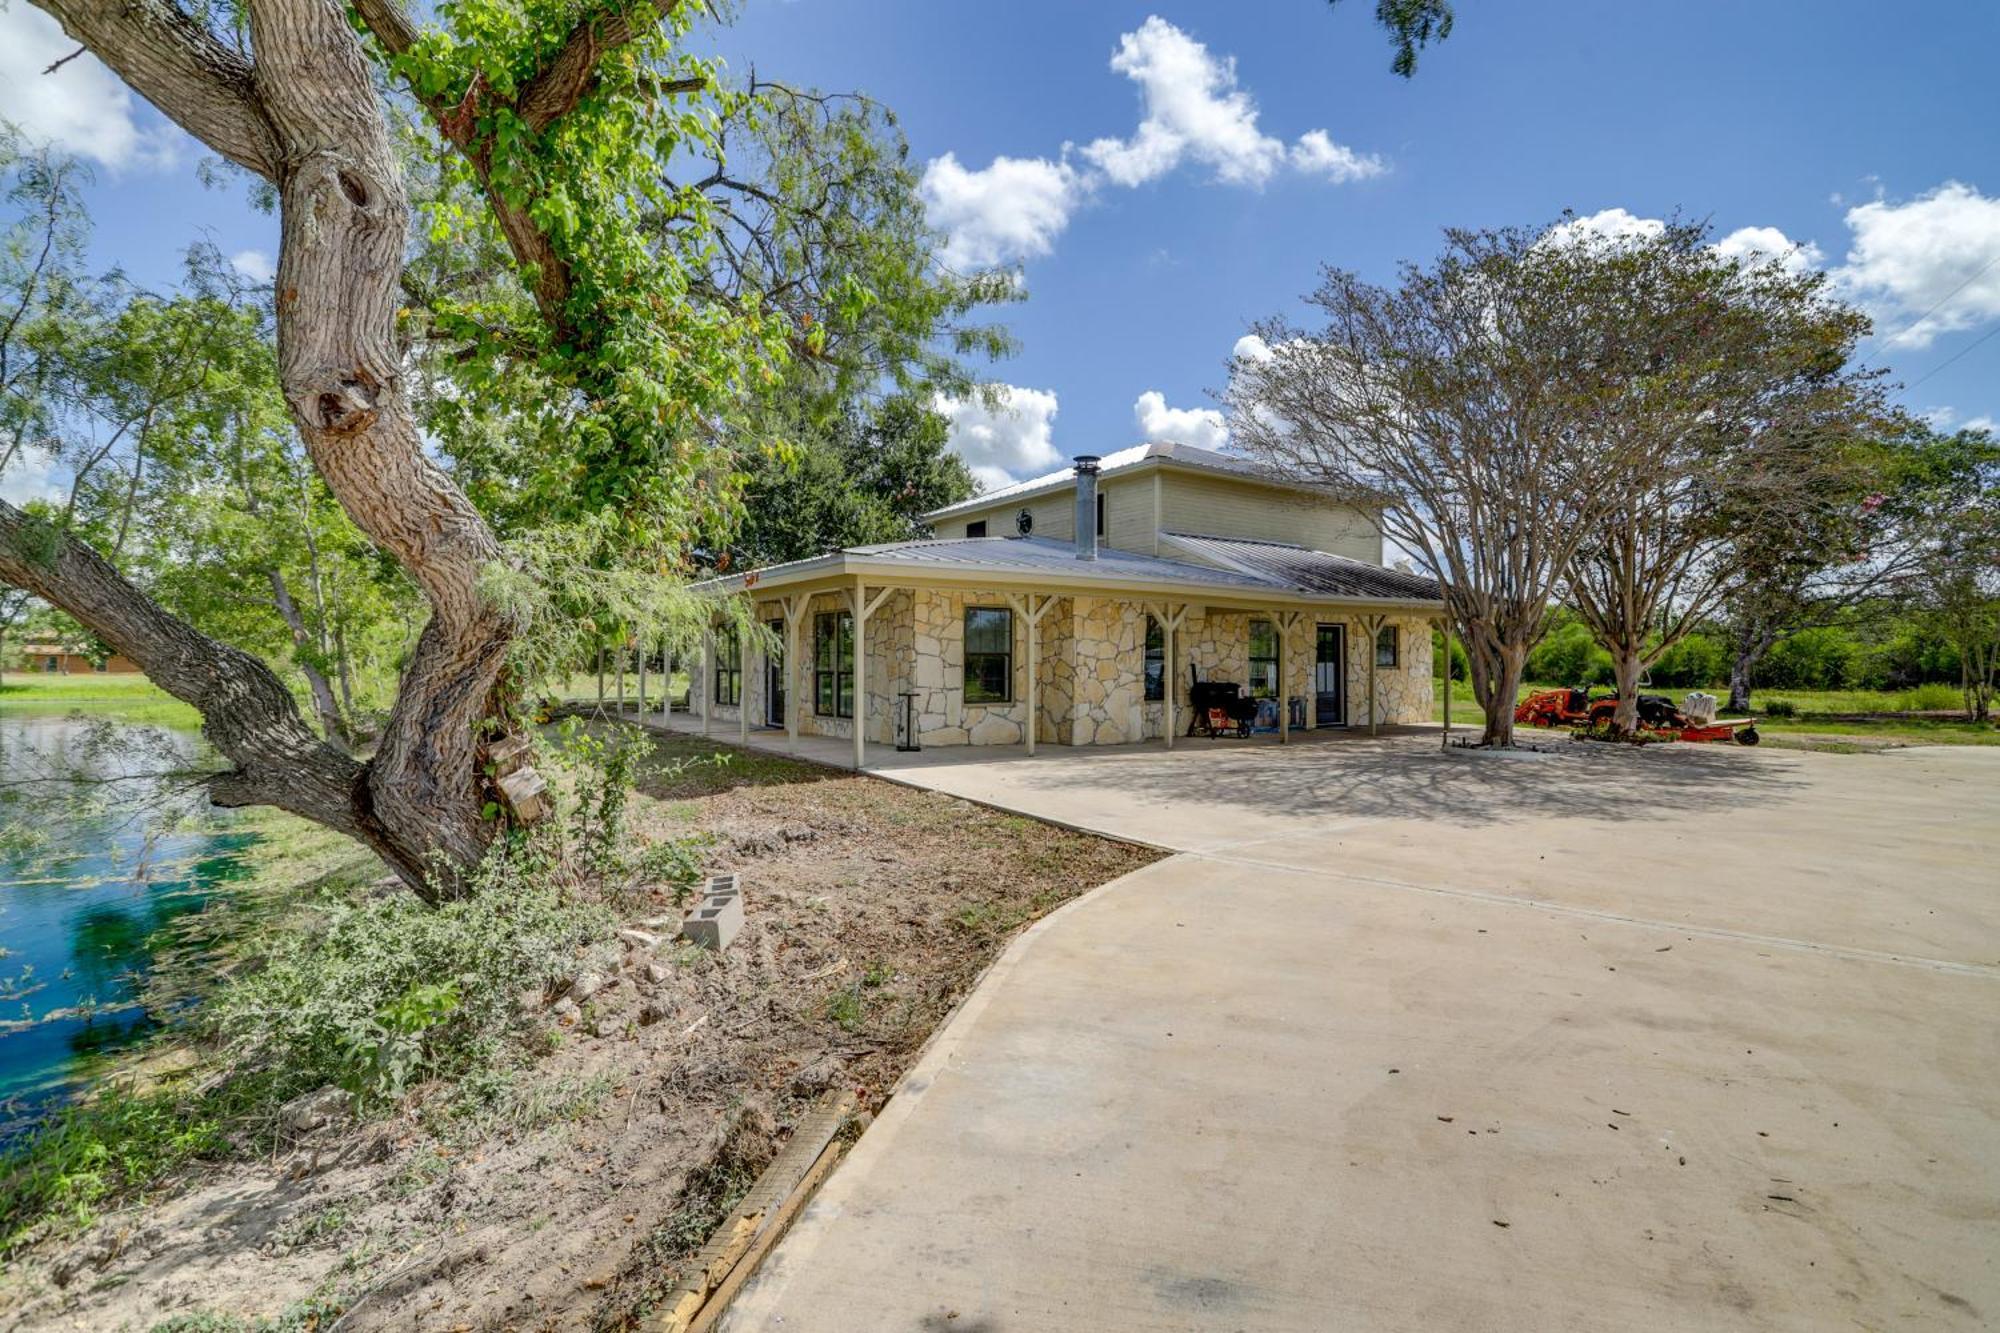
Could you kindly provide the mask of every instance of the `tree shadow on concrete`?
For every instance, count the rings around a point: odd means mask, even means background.
[[[1687,744],[1632,746],[1536,738],[1540,749],[1505,752],[1439,749],[1435,732],[1276,745],[1123,748],[1100,752],[1065,751],[1030,761],[1034,788],[1060,800],[1063,793],[1114,788],[1128,798],[1150,806],[1185,804],[1191,818],[1219,821],[1212,837],[1227,837],[1230,820],[1247,815],[1382,819],[1428,819],[1467,827],[1564,818],[1637,822],[1669,812],[1716,813],[1790,800],[1807,787],[1790,762],[1744,752],[1740,747]],[[1208,829],[1189,828],[1189,841],[1211,841]]]

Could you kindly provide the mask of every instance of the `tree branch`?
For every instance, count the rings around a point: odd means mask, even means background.
[[[222,43],[205,25],[166,0],[33,0],[41,8],[162,113],[220,155],[268,179],[276,179],[280,161],[277,140],[258,98],[251,62]]]

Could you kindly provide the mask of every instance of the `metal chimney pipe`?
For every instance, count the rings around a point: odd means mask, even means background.
[[[1097,556],[1097,485],[1099,458],[1091,454],[1074,457],[1075,490],[1076,494],[1075,545],[1076,558],[1080,560],[1095,560]]]

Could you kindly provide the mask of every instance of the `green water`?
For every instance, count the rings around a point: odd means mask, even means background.
[[[219,824],[185,777],[157,778],[162,771],[199,767],[210,757],[197,734],[176,728],[0,702],[0,963],[0,1140],[79,1089],[103,1056],[151,1032],[173,1015],[151,1012],[139,1002],[155,950],[175,921],[198,910],[245,869],[242,851],[251,838]]]

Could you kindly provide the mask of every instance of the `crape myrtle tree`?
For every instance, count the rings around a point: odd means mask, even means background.
[[[91,0],[48,0],[42,7],[140,94],[217,154],[268,184],[282,232],[274,294],[279,386],[316,472],[358,527],[406,571],[430,608],[373,755],[361,761],[314,733],[268,666],[171,615],[82,539],[0,502],[0,579],[57,605],[202,713],[205,734],[234,767],[208,784],[218,805],[272,804],[362,840],[419,891],[452,893],[497,830],[484,814],[477,753],[483,730],[507,710],[501,672],[537,609],[533,557],[510,552],[466,493],[423,447],[399,313],[412,217],[388,97],[407,97],[441,137],[443,170],[476,190],[481,210],[430,222],[498,236],[531,303],[531,322],[485,326],[479,307],[451,310],[469,362],[508,363],[519,372],[514,427],[537,444],[521,481],[540,528],[525,550],[589,557],[611,548],[667,570],[698,516],[709,471],[701,433],[741,390],[782,360],[791,330],[765,311],[691,302],[692,275],[707,264],[709,202],[667,174],[678,154],[714,134],[717,106],[729,102],[711,67],[676,47],[692,15],[685,6],[468,2],[439,6],[437,26],[421,29],[387,0],[246,0],[226,28],[222,12]],[[660,213],[691,219],[664,238],[648,225]]]
[[[2000,448],[1986,431],[1962,432],[1945,446],[1956,464],[1957,481],[1939,498],[1936,523],[1923,540],[1913,602],[1920,617],[1958,656],[1961,688],[1968,720],[1983,722],[1990,718],[1996,682],[2000,677]]]
[[[1262,348],[1233,360],[1227,400],[1238,445],[1276,472],[1378,509],[1382,531],[1440,579],[1446,606],[1466,647],[1474,696],[1485,714],[1484,745],[1511,745],[1515,702],[1527,653],[1542,635],[1566,570],[1603,517],[1628,459],[1602,428],[1623,395],[1622,267],[1590,247],[1546,245],[1544,229],[1448,230],[1443,254],[1428,266],[1405,265],[1395,287],[1371,285],[1350,272],[1329,268],[1309,301],[1324,321],[1313,330],[1275,319],[1255,326]]]
[[[1777,259],[1742,264],[1713,250],[1706,226],[1675,221],[1645,236],[1555,230],[1548,243],[1578,250],[1604,278],[1615,335],[1601,340],[1616,396],[1592,431],[1605,452],[1625,460],[1623,471],[1598,482],[1604,494],[1567,573],[1568,598],[1611,658],[1618,695],[1614,727],[1628,732],[1637,726],[1639,681],[1648,667],[1711,618],[1746,569],[1737,547],[1762,545],[1809,522],[1822,499],[1818,473],[1842,467],[1856,438],[1865,438],[1886,416],[1877,376],[1852,367],[1853,346],[1869,330],[1866,317],[1830,298],[1824,273],[1794,271]]]

